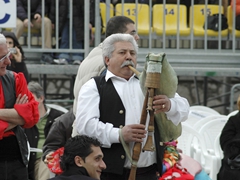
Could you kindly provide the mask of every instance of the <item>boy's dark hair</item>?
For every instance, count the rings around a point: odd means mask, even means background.
[[[120,33],[125,33],[127,31],[127,27],[125,27],[129,24],[135,24],[135,22],[129,18],[125,16],[115,16],[111,18],[110,18],[106,26],[106,37],[107,37],[113,34]]]
[[[74,137],[68,139],[64,147],[64,153],[61,159],[60,165],[62,170],[64,171],[70,168],[71,166],[75,165],[75,161],[74,160],[75,156],[79,156],[80,157],[85,161],[85,158],[90,154],[93,152],[91,146],[100,147],[101,145],[99,141],[97,139],[93,138],[83,135],[78,135]]]

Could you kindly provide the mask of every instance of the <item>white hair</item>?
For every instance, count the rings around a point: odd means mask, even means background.
[[[137,55],[138,51],[138,46],[134,38],[132,38],[134,37],[128,34],[124,34],[118,33],[117,34],[113,34],[109,36],[103,41],[102,50],[103,59],[105,59],[105,57],[106,57],[110,58],[112,54],[115,49],[114,43],[115,44],[117,42],[130,42],[134,47],[134,49]],[[105,63],[105,60],[104,61]]]
[[[6,44],[6,39],[4,35],[0,33],[0,44]]]

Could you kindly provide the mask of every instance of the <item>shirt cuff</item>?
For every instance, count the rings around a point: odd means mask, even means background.
[[[169,99],[171,103],[171,107],[169,111],[167,113],[166,111],[167,118],[169,116],[173,116],[176,112],[177,111],[176,106],[174,101],[170,98],[171,99]]]
[[[110,142],[111,144],[116,143],[120,143],[119,140],[119,128],[112,128],[112,131],[111,129],[109,136],[110,136],[109,139],[110,137]]]

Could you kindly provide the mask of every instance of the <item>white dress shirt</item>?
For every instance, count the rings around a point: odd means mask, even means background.
[[[83,85],[80,91],[78,98],[76,117],[76,129],[79,134],[86,135],[97,138],[103,145],[103,147],[110,148],[112,143],[119,143],[119,127],[113,127],[113,124],[109,123],[104,123],[99,120],[100,115],[99,106],[100,98],[96,84],[94,79],[90,79],[88,82]],[[144,96],[140,87],[139,80],[133,76],[128,80],[116,76],[109,71],[107,71],[106,75],[105,80],[111,79],[114,86],[121,99],[123,104],[125,108],[125,125],[134,124],[139,124],[140,122],[141,113],[144,100]],[[187,119],[189,109],[189,105],[186,99],[181,97],[177,93],[174,98],[170,99],[171,101],[171,107],[170,111],[166,113],[168,118],[172,120],[174,124],[178,124],[178,123]],[[137,167],[146,167],[151,165],[156,162],[156,152],[144,151],[146,152],[141,152],[140,156]],[[126,157],[125,167],[129,168],[132,166]],[[130,147],[131,149],[135,143],[130,143]],[[147,128],[147,123],[146,124],[146,130]],[[141,143],[144,145],[146,143]],[[147,121],[149,121],[149,117]]]

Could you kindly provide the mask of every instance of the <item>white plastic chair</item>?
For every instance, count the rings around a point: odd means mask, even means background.
[[[201,163],[201,166],[204,163],[203,169],[204,167],[204,169],[209,175],[212,180],[216,180],[217,168],[217,156],[216,158],[215,154],[210,154],[207,149],[205,140],[201,134],[186,123],[182,123],[183,131],[182,131],[183,133],[186,132],[189,134],[186,138],[186,146],[188,147],[188,151],[190,151],[190,157],[191,157],[200,163]],[[199,148],[195,149],[192,149],[192,145],[194,143],[192,142],[197,143]],[[211,123],[213,122],[212,120]]]
[[[227,115],[229,119],[232,115],[233,116],[236,115],[239,111],[240,110],[235,110],[233,111]]]
[[[210,108],[205,106],[195,105],[197,106],[191,106],[190,109],[188,118],[185,122],[192,126],[200,120],[209,116],[216,115],[221,115],[218,112],[213,109]]]
[[[228,119],[227,116],[223,116],[206,123],[200,128],[199,133],[203,138],[206,143],[206,151],[205,149],[203,154],[202,152],[202,159],[201,163],[204,169],[209,175],[212,180],[216,180],[217,177],[216,176],[219,170],[219,164],[218,166],[219,161],[219,157],[215,154],[214,147],[215,142],[222,130],[226,123]],[[198,147],[201,148],[202,150],[202,147]]]
[[[223,157],[223,152],[220,145],[220,140],[219,142],[221,133],[219,133],[215,139],[214,146],[214,151],[217,158],[217,165],[216,169],[217,167],[217,171],[218,173],[221,166],[221,161]]]
[[[177,148],[182,150],[182,153],[186,155],[190,156],[190,148],[188,144],[187,145],[188,141],[188,137],[189,139],[191,135],[192,136],[191,132],[190,132],[184,127],[188,126],[187,127],[189,126],[190,127],[188,123],[184,122],[182,122],[182,132],[180,138],[179,136],[177,140],[178,140]]]
[[[188,124],[186,123],[182,123],[182,134],[178,139],[178,143],[177,148],[180,148],[183,152],[183,154],[185,154],[191,157],[200,163],[201,163],[201,149],[191,149],[193,141],[196,141],[200,147],[204,147],[204,149],[206,149],[206,145],[204,141],[204,140],[199,133]],[[179,146],[179,144],[183,145],[183,147]]]
[[[210,112],[199,110],[191,110],[190,109],[188,118],[185,122],[192,126],[194,126],[196,123],[204,118],[215,115],[215,114],[210,113]]]
[[[200,105],[193,105],[195,106],[190,106],[190,111],[193,110],[195,110],[207,112],[211,114],[220,115],[220,113],[213,109],[209,107]]]
[[[222,130],[226,123],[228,121],[227,116],[220,117],[206,123],[200,128],[199,132],[203,137],[205,140],[207,144],[206,145],[209,150],[213,150],[211,151],[214,152],[214,144],[215,140],[219,134]]]
[[[194,128],[197,132],[198,131],[202,125],[204,123],[209,121],[207,119],[203,121],[201,120],[211,116],[215,116],[217,117],[222,116],[217,112],[216,111],[204,106],[191,106],[190,109],[189,115],[187,120],[182,123],[182,124],[186,124],[191,126],[192,127],[196,126],[197,125],[194,124],[199,124],[197,126],[201,126],[200,127]],[[178,148],[182,150],[185,155],[191,156],[190,151],[186,145],[186,139],[188,138],[189,134],[186,132],[182,132],[182,134],[178,139]],[[193,140],[193,144],[196,144],[195,146],[198,146],[198,141],[197,143],[196,138],[194,142]],[[193,146],[195,145],[191,145]],[[192,158],[194,158],[193,156]],[[203,122],[200,122],[201,121]]]
[[[193,125],[194,126],[192,127],[198,131],[202,128],[201,127],[210,121],[221,118],[227,119],[227,116],[226,115],[222,115],[218,114],[220,115],[211,115],[201,119]]]
[[[190,124],[192,128],[199,132],[199,131],[202,127],[203,126],[210,121],[220,118],[226,118],[226,116],[224,115],[210,115],[197,121],[194,124]],[[192,147],[191,151],[194,151],[194,149],[199,149],[198,145],[199,147],[199,145],[197,141],[195,140],[197,139],[193,140],[192,146],[191,149]],[[193,157],[191,158],[195,158],[197,157]]]
[[[217,119],[219,120],[224,119],[228,119],[227,116],[223,115],[212,115],[207,117],[206,117],[202,119],[193,125],[193,127],[196,131],[200,132],[200,130],[203,126],[211,121],[213,121]],[[213,148],[214,147],[208,144],[207,146],[208,148],[208,152],[212,154],[214,154]],[[195,143],[193,143],[192,148],[194,149],[198,149],[199,147],[198,148],[198,143],[193,144]],[[196,142],[195,140],[194,142]]]
[[[51,108],[56,109],[65,113],[69,112],[67,111],[70,111],[62,106],[55,104],[47,104],[45,105]]]

